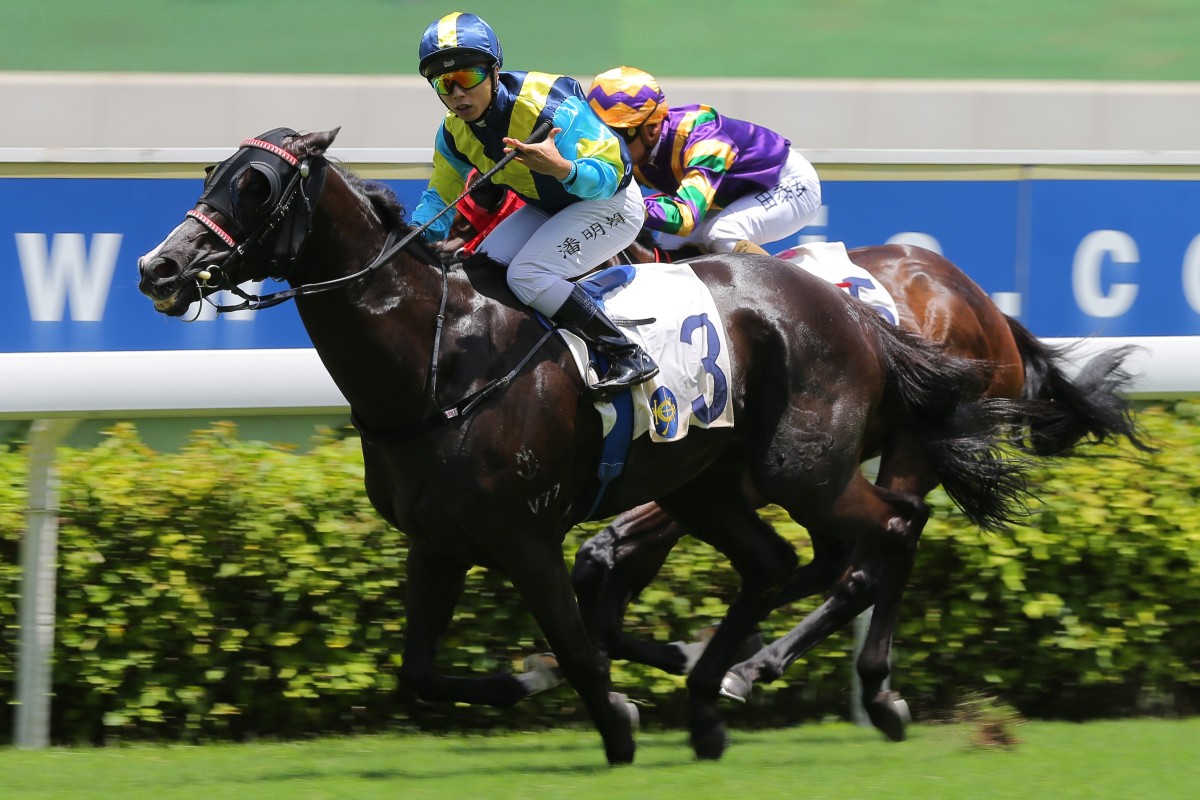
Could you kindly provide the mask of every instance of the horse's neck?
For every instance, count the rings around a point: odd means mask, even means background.
[[[427,416],[435,410],[426,390],[443,288],[443,274],[438,266],[425,263],[403,250],[366,276],[329,291],[299,297],[296,304],[310,338],[333,379],[360,418],[395,427]],[[313,228],[297,265],[307,284],[336,280],[365,268],[383,251],[388,232],[365,200],[343,183],[329,181],[334,190],[314,215]],[[352,199],[366,204],[362,209],[352,204]]]

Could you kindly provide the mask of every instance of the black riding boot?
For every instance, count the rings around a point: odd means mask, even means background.
[[[579,286],[575,286],[567,300],[551,319],[582,338],[608,361],[609,367],[594,388],[598,391],[609,392],[646,381],[656,375],[659,369],[651,357],[640,347],[629,339],[607,316],[592,297]]]

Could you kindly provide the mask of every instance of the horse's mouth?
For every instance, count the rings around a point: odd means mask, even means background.
[[[154,301],[154,306],[157,311],[172,316],[177,316],[181,315],[186,307],[186,305],[177,302],[177,297],[170,298]]]
[[[182,316],[196,299],[187,289],[195,287],[186,282],[177,281],[170,284],[148,284],[144,283],[140,286],[141,292],[152,301],[156,311],[174,317]]]

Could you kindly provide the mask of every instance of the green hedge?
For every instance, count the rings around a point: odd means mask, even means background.
[[[397,725],[437,728],[558,724],[585,719],[573,693],[565,686],[504,711],[416,702],[399,682],[405,539],[382,524],[364,498],[358,440],[327,436],[306,452],[239,440],[232,425],[199,432],[181,453],[155,453],[142,444],[132,426],[119,425],[93,450],[60,452],[61,511],[52,731],[57,741],[104,741],[124,737],[200,739],[368,730]],[[1193,713],[1200,698],[1200,485],[1199,402],[1147,407],[1141,419],[1165,448],[1145,459],[1128,448],[1097,447],[1092,458],[1050,464],[1037,476],[1040,505],[1025,527],[990,537],[977,532],[936,492],[934,518],[924,535],[896,646],[895,685],[921,717],[949,707],[959,692],[983,689],[1000,695],[1031,716],[1091,717],[1144,712]],[[546,648],[526,609],[501,577],[476,569],[445,647],[442,665],[451,670],[515,669],[524,655]],[[703,544],[683,543],[658,581],[630,609],[633,629],[663,640],[678,639],[720,617],[736,583],[730,569]],[[737,724],[774,724],[847,713],[851,638],[842,633],[793,667],[783,681],[759,689],[749,707],[729,710]],[[24,527],[25,454],[0,455],[0,616],[0,738],[10,732],[15,663],[19,539]],[[618,662],[613,677],[644,709],[646,724],[677,725],[683,720],[683,679]],[[789,628],[815,601],[776,613],[766,625],[769,637]],[[804,534],[776,512],[775,521],[805,554]],[[599,526],[574,530],[564,545],[569,553]]]

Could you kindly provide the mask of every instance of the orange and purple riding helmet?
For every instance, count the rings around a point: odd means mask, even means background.
[[[595,77],[588,92],[587,99],[592,108],[610,128],[632,130],[663,119],[669,110],[664,94],[655,78],[647,72],[633,67],[621,66],[601,73]]]

